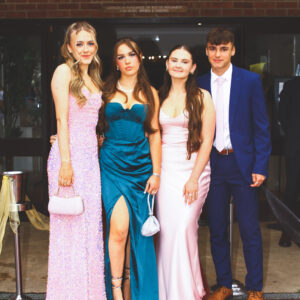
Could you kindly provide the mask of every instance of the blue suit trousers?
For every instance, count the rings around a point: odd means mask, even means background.
[[[211,249],[217,276],[217,284],[230,288],[232,283],[232,277],[230,253],[230,247],[228,235],[229,213],[229,206],[231,195],[233,196],[233,202],[243,245],[244,258],[246,263],[247,273],[245,281],[247,290],[261,291],[263,283],[263,271],[262,242],[260,229],[258,219],[258,200],[256,188],[250,187],[250,183],[245,180],[239,169],[235,159],[234,154],[226,155],[219,155],[213,147],[213,159],[210,188],[206,202],[210,232]]]

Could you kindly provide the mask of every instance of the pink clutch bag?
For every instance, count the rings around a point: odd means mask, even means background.
[[[51,196],[50,197],[48,205],[48,210],[50,214],[71,215],[79,215],[83,213],[84,209],[83,201],[81,197],[81,196],[75,194],[75,192],[73,187],[72,185],[73,192],[73,196],[59,196],[59,192],[60,188],[59,186],[57,193],[55,195]]]

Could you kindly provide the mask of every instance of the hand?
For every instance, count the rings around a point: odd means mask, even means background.
[[[185,203],[189,204],[189,205],[196,200],[197,200],[198,196],[198,182],[194,180],[189,179],[184,186],[183,193],[183,194],[185,197]]]
[[[144,191],[144,193],[156,194],[159,188],[160,184],[160,177],[153,175],[151,175],[147,182],[146,187]]]
[[[96,136],[98,137],[98,147],[101,148],[104,141],[104,137],[105,136],[101,135]]]
[[[57,138],[57,135],[51,135],[50,137],[50,141],[49,141],[51,145],[53,145]]]
[[[61,165],[59,173],[59,180],[58,182],[59,186],[71,186],[73,183],[74,179],[73,170],[70,162],[62,162]]]
[[[264,181],[267,178],[264,175],[258,174],[253,173],[252,176],[253,184],[250,184],[251,187],[257,187],[261,186],[261,185]]]

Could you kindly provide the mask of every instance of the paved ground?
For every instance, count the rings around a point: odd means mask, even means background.
[[[293,299],[300,299],[300,248],[294,244],[289,248],[282,248],[278,246],[278,242],[281,232],[268,229],[264,221],[261,226],[263,236],[264,252],[264,292],[267,293],[265,299],[291,299],[292,295],[278,295],[278,293],[293,293]],[[48,232],[39,231],[32,227],[30,223],[23,222],[21,229],[21,241],[22,257],[23,279],[23,291],[26,293],[38,293],[30,296],[34,299],[44,299],[41,294],[45,293],[46,286],[47,272],[48,236]],[[4,240],[2,253],[0,256],[0,299],[7,299],[7,293],[14,292],[15,288],[14,251],[13,235],[8,225]],[[209,236],[207,227],[200,227],[199,234],[200,255],[203,268],[210,286],[215,284],[215,273],[209,247]],[[237,224],[234,224],[233,272],[235,278],[242,282],[244,281],[245,269],[243,258],[241,240],[240,242]]]

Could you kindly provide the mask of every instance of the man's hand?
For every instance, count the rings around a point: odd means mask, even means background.
[[[57,135],[51,135],[50,137],[50,141],[49,141],[51,145],[53,145],[57,138]]]
[[[261,186],[261,185],[264,181],[267,178],[264,175],[258,174],[253,173],[252,176],[253,183],[249,186],[253,187],[257,187]]]

